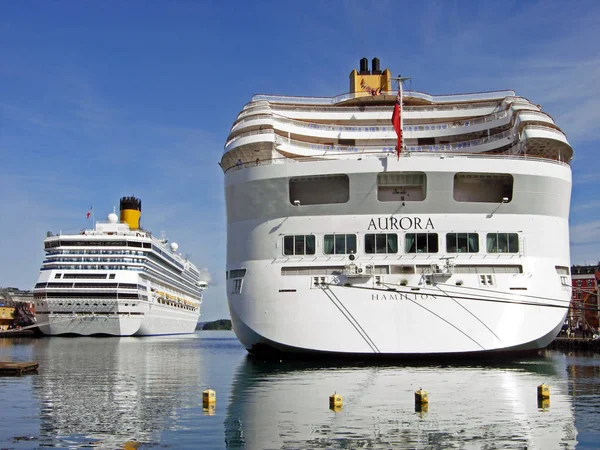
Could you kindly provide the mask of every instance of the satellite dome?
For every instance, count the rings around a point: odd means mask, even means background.
[[[114,213],[110,213],[107,219],[109,223],[117,223],[118,221],[118,216]]]
[[[174,242],[170,244],[170,248],[172,252],[176,252],[178,248],[178,244]]]

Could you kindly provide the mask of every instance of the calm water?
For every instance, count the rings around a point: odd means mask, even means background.
[[[600,356],[549,352],[544,357],[500,365],[425,366],[268,362],[248,358],[231,332],[200,332],[184,337],[120,338],[80,338],[0,339],[0,361],[39,361],[40,373],[17,378],[0,377],[0,448],[30,449],[39,448],[137,448],[141,449],[220,448],[272,449],[279,448],[363,448],[484,449],[507,448],[549,449],[560,448],[595,449],[600,447]],[[414,391],[421,387],[429,392],[428,411],[415,412]],[[202,406],[202,391],[210,387],[217,392],[216,408],[207,411]],[[538,405],[535,388],[545,382],[551,389],[550,405]],[[328,397],[336,391],[345,400],[341,411],[329,410]]]

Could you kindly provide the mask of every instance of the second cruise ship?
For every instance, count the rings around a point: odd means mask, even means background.
[[[476,355],[492,352],[531,352],[549,345],[563,325],[570,299],[569,210],[573,151],[564,134],[540,106],[510,91],[449,95],[432,95],[402,89],[404,79],[380,69],[379,59],[362,59],[359,70],[350,72],[350,92],[333,98],[256,95],[243,108],[233,123],[220,164],[224,173],[227,214],[227,288],[229,309],[236,335],[250,353],[302,353],[387,356]]]
[[[194,263],[177,253],[178,244],[159,239],[140,227],[141,211],[141,200],[134,197],[123,197],[120,201],[120,218],[112,212],[105,223],[97,222],[94,228],[75,234],[49,234],[44,241],[45,257],[34,292],[34,300],[39,329],[46,335],[88,335],[139,336],[194,333],[199,318],[203,290],[208,287]]]

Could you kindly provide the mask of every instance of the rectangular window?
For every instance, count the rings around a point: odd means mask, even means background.
[[[324,236],[324,254],[345,254],[356,253],[356,235],[352,234],[330,234]]]
[[[509,174],[479,173],[457,173],[454,178],[453,191],[453,197],[456,202],[469,202],[506,203],[512,201],[513,185],[513,177]]]
[[[397,234],[393,233],[394,234],[365,234],[365,253],[370,254],[377,253],[377,254],[381,253],[385,254],[388,253],[392,253],[394,254],[398,252],[398,239]]]
[[[316,176],[291,178],[289,181],[289,201],[293,206],[345,203],[349,201],[349,176],[342,174],[335,174],[333,175],[322,175]]]
[[[297,235],[295,236],[284,236],[284,255],[315,255],[315,235]]]
[[[491,275],[480,275],[480,284],[483,286],[490,286],[494,285],[493,276]]]
[[[446,251],[449,253],[475,253],[479,252],[479,242],[477,233],[448,233],[446,236]]]
[[[238,278],[242,278],[244,277],[246,273],[246,269],[245,268],[243,269],[235,269],[230,271],[230,277],[231,279]]]
[[[243,280],[241,278],[239,279],[235,279],[234,281],[234,285],[233,289],[232,294],[237,294],[241,293],[242,285]]]
[[[425,200],[426,194],[426,183],[427,181],[426,174],[421,172],[384,172],[377,175],[377,197],[379,201],[386,202],[398,201],[396,202],[421,201]]]
[[[488,253],[518,253],[519,249],[519,242],[517,233],[488,233],[487,235],[486,248]]]
[[[405,253],[436,253],[439,251],[438,246],[438,233],[407,233],[405,236]]]

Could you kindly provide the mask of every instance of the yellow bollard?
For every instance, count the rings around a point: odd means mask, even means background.
[[[420,388],[419,390],[415,392],[415,404],[427,404],[428,402],[428,393]]]
[[[415,402],[415,412],[418,413],[421,418],[423,418],[428,412],[428,403],[419,403]]]
[[[203,391],[203,406],[209,405],[210,404],[214,404],[216,401],[216,393],[215,391],[211,389],[206,389],[208,390]]]
[[[341,405],[330,405],[330,410],[337,413],[337,412],[341,412],[343,408],[344,407],[340,404]]]
[[[207,403],[203,405],[203,414],[206,415],[211,416],[215,415],[216,406],[215,403]]]
[[[342,396],[339,395],[335,393],[329,397],[329,405],[330,409],[336,412],[337,412],[341,411],[343,404],[343,400]]]
[[[428,412],[428,393],[421,388],[415,392],[415,412],[420,413],[421,417]]]
[[[538,408],[542,410],[542,411],[546,411],[549,407],[550,409],[550,399],[548,398],[544,398],[538,397]]]
[[[537,393],[538,399],[549,399],[550,397],[550,390],[548,385],[542,384],[537,387]]]

